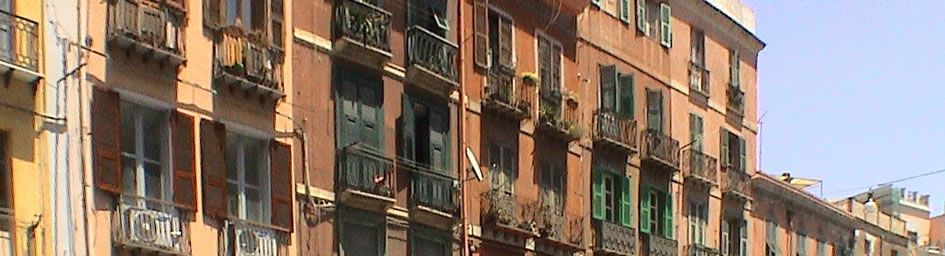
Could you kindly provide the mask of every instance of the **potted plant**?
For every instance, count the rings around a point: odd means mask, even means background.
[[[540,78],[536,73],[532,72],[526,72],[522,74],[522,76],[523,80],[529,85],[536,85],[540,83]]]

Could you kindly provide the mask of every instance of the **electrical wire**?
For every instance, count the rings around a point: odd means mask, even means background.
[[[830,195],[834,194],[847,192],[875,187],[878,187],[888,185],[892,185],[892,184],[910,180],[912,179],[924,177],[945,172],[945,169],[938,170],[924,173],[923,173],[912,176],[907,177],[893,180],[873,185],[857,187],[840,190],[834,191],[826,194]]]

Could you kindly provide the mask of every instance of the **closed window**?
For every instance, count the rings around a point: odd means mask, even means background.
[[[514,194],[514,184],[517,177],[517,152],[510,147],[498,144],[492,144],[490,147],[489,156],[492,188],[504,192],[509,195]]]
[[[543,98],[542,108],[546,108],[553,113],[560,113],[560,100],[562,84],[561,79],[561,62],[562,46],[551,38],[540,33],[538,37],[538,55],[540,83],[540,93]]]
[[[161,201],[170,198],[172,192],[170,188],[169,169],[167,168],[168,150],[169,119],[167,112],[151,109],[124,100],[121,104],[121,139],[123,193],[130,195],[125,203],[145,207],[146,201],[137,198],[147,198]],[[160,211],[161,205],[152,204],[147,207]]]
[[[378,256],[385,255],[386,237],[385,218],[382,216],[354,209],[346,208],[339,209],[338,218],[340,223],[339,227],[340,243],[339,250],[341,256]]]
[[[382,147],[383,116],[383,112],[381,108],[382,97],[380,89],[381,87],[379,80],[360,77],[356,77],[347,71],[343,71],[340,80],[339,88],[340,92],[339,99],[341,109],[340,114],[339,133],[343,135],[338,138],[341,147],[353,144],[360,144],[371,148],[378,149]]]
[[[662,133],[663,123],[663,96],[661,91],[648,89],[646,90],[647,110],[647,119],[646,121],[648,129]]]
[[[410,256],[446,256],[451,254],[451,248],[452,242],[451,235],[442,231],[429,228],[417,225],[418,226],[412,226],[410,230],[411,240]]]
[[[604,219],[610,222],[617,222],[617,216],[616,212],[618,203],[617,202],[617,187],[616,182],[613,175],[605,175],[603,176],[604,208]]]
[[[689,242],[694,245],[707,245],[706,240],[706,232],[708,221],[708,208],[706,204],[707,203],[691,201],[689,204]]]
[[[269,223],[269,184],[268,180],[269,166],[268,141],[249,137],[229,131],[226,136],[226,146],[227,178],[228,214],[233,217],[264,223]]]
[[[563,213],[564,205],[564,191],[566,178],[563,164],[545,162],[540,164],[541,192],[541,196],[542,206],[546,209],[552,210],[559,214]]]

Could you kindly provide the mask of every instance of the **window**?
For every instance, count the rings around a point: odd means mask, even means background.
[[[747,172],[747,161],[746,157],[747,151],[746,149],[747,145],[745,140],[723,128],[720,134],[721,136],[721,159],[722,168],[729,170],[733,170],[743,172]]]
[[[539,33],[538,40],[538,53],[540,85],[540,94],[543,100],[542,108],[551,108],[552,113],[560,113],[561,79],[561,59],[562,49],[561,45],[551,39],[547,36]],[[550,103],[553,105],[546,105]]]
[[[409,4],[409,8],[416,11],[409,12],[412,25],[420,26],[440,36],[445,37],[450,28],[449,27],[447,7],[447,0],[412,0]]]
[[[690,113],[690,135],[691,147],[693,151],[699,152],[703,152],[703,132],[703,118],[695,113]]]
[[[630,4],[630,0],[620,0],[619,12],[620,20],[628,25],[630,21],[630,8],[631,10]]]
[[[705,37],[703,31],[692,26],[690,33],[691,39],[690,50],[691,48],[689,74],[690,82],[690,88],[704,95],[708,95],[710,90],[709,85],[710,85],[706,62],[705,59]]]
[[[338,215],[341,223],[339,232],[341,236],[339,250],[341,256],[360,256],[385,255],[386,235],[385,221],[383,216],[379,216],[358,210],[343,208]]]
[[[564,207],[564,183],[566,178],[563,164],[545,162],[540,164],[541,196],[542,205],[545,209],[549,209],[555,211],[555,213],[562,214]]]
[[[726,219],[721,225],[721,251],[723,256],[748,256],[748,240],[747,221],[743,219]]]
[[[873,243],[871,240],[867,239],[866,238],[864,245],[864,255],[869,256],[873,255],[872,252]]]
[[[642,184],[640,205],[641,211],[641,223],[640,232],[661,236],[666,238],[673,239],[674,223],[673,225],[674,216],[672,208],[673,199],[671,194]]]
[[[0,215],[12,214],[12,212],[7,213],[7,209],[12,209],[12,203],[11,190],[12,186],[9,179],[13,176],[10,170],[10,162],[7,155],[7,149],[8,145],[7,140],[7,133],[0,131]],[[6,231],[7,226],[0,229],[1,230]]]
[[[807,243],[808,245],[807,236],[804,234],[799,232],[795,234],[795,251],[797,256],[806,256],[808,251]]]
[[[490,165],[492,188],[502,191],[509,195],[514,194],[514,183],[517,177],[517,152],[510,147],[504,146],[497,144],[491,144],[489,153]]]
[[[514,73],[514,68],[513,49],[514,45],[513,40],[513,24],[510,17],[499,13],[492,9],[489,13],[489,36],[490,48],[489,55],[491,63],[495,63],[499,65],[492,65],[491,69],[501,70]]]
[[[630,177],[617,174],[619,172],[599,167],[595,167],[593,171],[592,194],[593,194],[592,203],[592,214],[594,219],[622,225],[628,227],[632,226],[632,185]]]
[[[343,147],[354,144],[359,144],[376,149],[382,148],[383,118],[381,84],[379,78],[368,78],[361,76],[357,77],[350,71],[341,71],[338,96],[339,112],[339,129],[338,134],[344,134],[338,137],[338,146]]]
[[[172,191],[169,186],[170,182],[169,168],[167,168],[168,150],[169,118],[166,112],[151,109],[122,100],[120,108],[121,142],[123,193],[136,197],[148,198],[162,201],[170,198]],[[145,207],[145,200],[138,200],[131,197],[129,204],[140,204],[141,207]],[[157,210],[171,210],[154,208],[161,206],[152,204],[147,207]]]
[[[269,185],[268,180],[269,166],[268,141],[249,137],[229,131],[226,136],[226,150],[225,154],[227,170],[227,212],[229,216],[241,219],[255,221],[262,223],[268,223],[269,205]]]
[[[617,186],[615,183],[614,177],[611,175],[603,175],[604,195],[604,219],[610,222],[617,222],[617,215],[616,213],[618,205],[616,192],[617,190]]]
[[[691,50],[690,61],[697,65],[701,68],[705,68],[705,40],[703,31],[694,27],[692,27],[690,31],[691,39]]]
[[[663,104],[662,106],[663,97],[662,92],[658,90],[647,89],[647,129],[662,132],[663,114]]]
[[[402,99],[402,109],[401,125],[402,139],[406,158],[420,164],[428,166],[434,170],[446,175],[454,175],[451,171],[451,162],[449,128],[449,111],[444,107],[424,101],[419,97],[415,99],[405,94]]]
[[[706,233],[708,221],[708,208],[705,202],[698,202],[690,201],[688,210],[689,230],[689,243],[693,245],[707,245]]]
[[[651,38],[660,42],[662,46],[668,48],[672,46],[671,8],[667,3],[658,1],[653,1],[637,0],[638,29]],[[644,25],[639,24],[642,21]]]
[[[410,239],[411,242],[410,255],[415,256],[444,256],[451,255],[451,244],[450,234],[422,226],[412,226],[410,230],[412,239]]]
[[[778,226],[774,221],[769,219],[766,223],[765,229],[766,231],[766,251],[765,256],[776,256],[780,254],[780,251],[778,237]]]
[[[826,245],[823,241],[819,241],[818,239],[817,244],[817,256],[827,256],[827,252]]]
[[[730,50],[729,58],[730,62],[729,61],[730,67],[730,82],[732,87],[736,88],[740,88],[740,62],[739,55],[737,50]]]
[[[626,118],[632,119],[634,116],[634,96],[633,92],[634,84],[634,76],[629,73],[619,73],[614,65],[602,65],[599,67],[600,77],[600,109],[604,111],[619,113]]]
[[[225,0],[225,14],[226,16],[225,25],[230,26],[237,26],[254,31],[265,31],[265,23],[266,1],[244,0]]]

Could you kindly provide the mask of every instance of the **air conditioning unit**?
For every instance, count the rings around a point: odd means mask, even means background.
[[[274,231],[250,227],[236,227],[233,233],[235,237],[230,241],[234,243],[232,247],[234,250],[236,256],[279,256],[279,248],[278,237]]]
[[[128,209],[128,221],[129,228],[128,239],[133,243],[164,249],[173,249],[177,247],[179,238],[182,234],[180,220],[176,217],[167,213],[157,211],[142,209]]]

